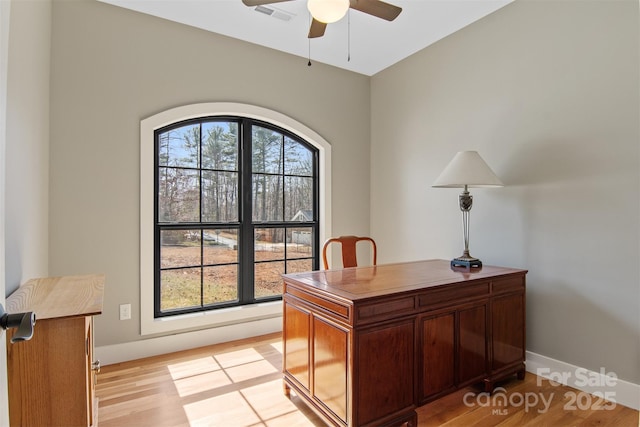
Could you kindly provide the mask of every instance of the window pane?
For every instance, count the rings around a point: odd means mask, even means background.
[[[302,259],[298,260],[293,260],[287,261],[287,274],[305,272],[313,270],[313,260],[309,259]]]
[[[310,227],[306,227],[302,228],[287,229],[287,259],[312,257],[313,255],[312,251],[313,239],[313,229]]]
[[[283,174],[282,147],[282,139],[283,135],[281,133],[257,126],[253,126],[252,154],[253,158],[252,163],[254,172],[258,172],[279,174]]]
[[[285,174],[290,175],[294,175],[313,176],[313,154],[307,147],[290,138],[285,137]]]
[[[203,257],[203,263],[206,265],[238,263],[238,254],[237,229],[216,229],[214,230],[204,230]]]
[[[253,174],[253,221],[283,221],[283,211],[282,207],[283,201],[283,176],[275,176],[259,174]]]
[[[274,260],[284,260],[284,244],[285,228],[259,228],[255,229],[254,238],[255,261]]]
[[[204,305],[238,300],[238,270],[237,265],[227,265],[229,266],[203,267],[203,295]]]
[[[295,177],[285,177],[285,195],[286,193],[285,219],[289,221],[313,221],[313,178]]]
[[[199,204],[199,179],[197,171],[183,169],[169,168],[159,168],[158,185],[158,222],[195,222],[199,221],[200,211]]]
[[[234,222],[238,221],[238,174],[235,172],[220,172],[202,171],[202,222]]]
[[[169,270],[165,270],[161,271],[161,282],[160,286],[161,294],[160,309],[163,311],[174,309],[181,309],[201,306],[201,268],[186,268],[185,269]]]
[[[283,294],[282,293],[282,284],[283,280],[281,276],[284,272],[284,262],[266,262],[264,263],[256,263],[254,272],[255,276],[255,297],[259,298]]]
[[[238,125],[234,122],[209,122],[202,125],[203,138],[202,139],[202,168],[231,171],[238,171],[238,148],[237,144],[238,138]]]
[[[161,268],[196,266],[201,265],[201,248],[200,242],[201,230],[161,230],[160,235],[161,245],[160,250]]]
[[[161,166],[190,167],[197,168],[199,164],[200,128],[199,124],[193,124],[158,134],[158,164]]]

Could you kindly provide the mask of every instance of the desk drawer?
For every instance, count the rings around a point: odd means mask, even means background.
[[[335,301],[318,296],[305,292],[293,287],[286,287],[286,293],[308,303],[316,306],[324,311],[337,316],[345,321],[350,321],[350,306],[341,304]]]
[[[357,307],[356,314],[357,323],[365,323],[398,317],[413,312],[415,308],[415,298],[412,296],[407,297],[381,300]]]
[[[489,282],[483,282],[479,283],[450,286],[443,288],[430,289],[426,291],[418,296],[418,308],[429,308],[441,306],[445,306],[451,303],[460,304],[461,300],[484,297],[488,297],[490,293],[490,289]]]
[[[492,283],[493,290],[492,288],[492,293],[501,293],[517,291],[523,291],[525,287],[525,276],[520,276],[518,277],[509,278],[505,279],[495,280]]]

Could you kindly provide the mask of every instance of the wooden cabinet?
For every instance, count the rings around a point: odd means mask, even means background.
[[[525,270],[486,266],[476,270],[452,270],[447,260],[426,261],[284,275],[283,371],[285,392],[293,388],[302,399],[332,426],[388,426],[405,424],[416,426],[416,406],[472,383],[484,382],[487,389],[491,389],[495,381],[516,373],[524,375],[524,330]]]
[[[493,292],[495,296],[491,301],[491,332],[492,342],[491,377],[487,380],[488,388],[491,388],[491,383],[503,373],[508,373],[520,366],[525,357],[525,281],[524,276],[505,280],[498,280],[493,283]],[[524,378],[524,371],[518,371],[519,378]]]
[[[283,369],[285,373],[285,393],[291,385],[298,393],[307,397],[309,403],[332,425],[365,425],[378,426],[385,422],[395,423],[400,419],[406,421],[415,420],[415,401],[413,388],[407,386],[413,383],[415,361],[414,356],[414,323],[410,318],[356,330],[324,313],[307,307],[307,303],[295,297],[285,297],[284,308],[284,354]]]
[[[357,340],[353,349],[356,354],[353,370],[357,391],[354,395],[355,402],[351,425],[372,425],[396,424],[407,422],[416,427],[415,398],[413,386],[415,360],[414,345],[414,322],[410,319],[405,318],[396,321],[357,331],[356,336]]]
[[[486,304],[483,304],[458,310],[459,325],[458,328],[458,369],[457,386],[460,387],[469,383],[481,380],[486,377],[488,373],[487,364],[488,353],[487,326],[487,313]]]
[[[9,340],[13,335],[12,330],[7,331],[7,348],[9,415],[11,426],[88,426],[95,425],[98,409],[95,394],[95,369],[93,357],[93,316],[102,313],[104,276],[98,275],[89,275],[30,280],[6,299],[7,312],[12,313],[32,311],[36,313],[36,323],[32,340],[11,344]]]
[[[420,372],[422,379],[421,401],[455,390],[456,383],[455,375],[456,371],[456,335],[455,331],[456,317],[455,311],[442,314],[422,317],[420,331],[422,355],[420,359],[421,367]]]
[[[488,342],[487,327],[488,319],[487,300],[483,300],[479,303],[450,309],[444,312],[428,313],[420,316],[419,355],[419,364],[421,364],[422,386],[420,390],[420,403],[424,403],[468,384],[484,380],[488,375],[489,371],[488,360]]]
[[[320,316],[312,316],[312,326],[313,332],[312,349],[313,364],[311,365],[313,382],[312,389],[313,396],[338,418],[342,420],[346,419],[347,413],[348,400],[347,393],[348,371],[347,366],[349,361],[346,357],[350,335],[348,330],[340,325]]]

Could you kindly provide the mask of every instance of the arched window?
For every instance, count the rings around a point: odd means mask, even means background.
[[[160,317],[280,299],[282,292],[282,274],[318,269],[318,150],[300,138],[283,129],[254,119],[237,117],[205,117],[170,125],[155,131],[155,241],[154,316]]]
[[[192,114],[192,118],[179,114],[162,114],[141,123],[141,313],[143,334],[232,321],[244,321],[233,308],[242,307],[246,315],[264,316],[269,302],[281,300],[282,286],[281,274],[319,269],[319,245],[326,235],[325,225],[330,223],[322,205],[327,193],[327,179],[321,179],[329,159],[329,147],[324,140],[301,125],[302,133],[293,124],[272,119],[269,114],[257,115],[254,107],[249,106],[249,114]],[[223,315],[195,322],[188,315],[198,312]],[[165,320],[184,319],[183,326],[168,327]],[[201,111],[228,104],[197,104]],[[149,220],[151,212],[153,226],[150,234]],[[268,312],[279,314],[279,308]]]

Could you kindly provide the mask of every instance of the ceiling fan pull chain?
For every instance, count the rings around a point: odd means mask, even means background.
[[[348,25],[348,62],[350,62],[350,49],[351,45],[350,44],[351,26],[350,19],[351,9],[349,9],[347,13]]]
[[[311,38],[308,38],[308,64],[306,64],[310,67],[312,65],[311,60]],[[309,11],[309,21],[312,22],[312,18],[313,19]]]

